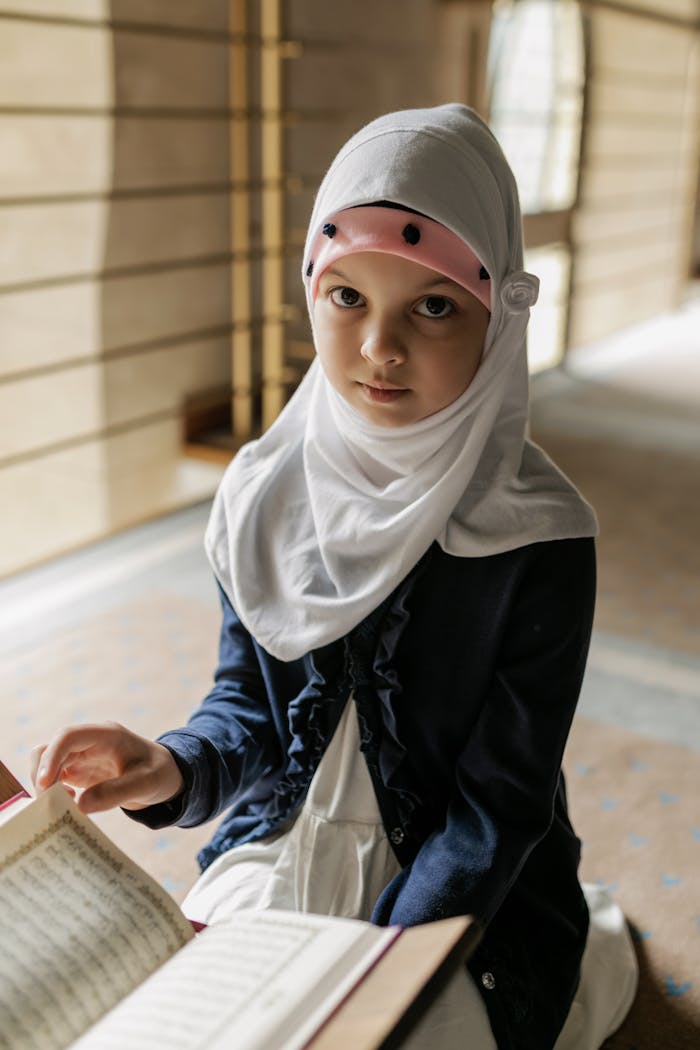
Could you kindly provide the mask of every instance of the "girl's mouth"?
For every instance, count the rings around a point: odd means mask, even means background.
[[[373,402],[378,403],[390,403],[398,399],[409,391],[403,388],[380,388],[361,383],[360,386],[366,397]]]

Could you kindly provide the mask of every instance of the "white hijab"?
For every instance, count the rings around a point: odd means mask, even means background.
[[[361,130],[340,151],[320,186],[309,227],[303,271],[316,233],[327,218],[343,208],[387,200],[429,215],[467,242],[491,275],[491,315],[481,365],[469,388],[453,404],[414,424],[394,429],[366,422],[333,388],[316,360],[283,412],[263,436],[243,447],[229,466],[216,495],[204,544],[216,575],[245,627],[270,654],[286,662],[345,635],[398,586],[434,541],[453,557],[481,557],[548,540],[596,535],[594,511],[540,449],[527,439],[528,381],[525,340],[529,309],[537,296],[538,279],[522,272],[521,218],[515,181],[497,142],[481,119],[465,106],[454,104],[385,115]]]

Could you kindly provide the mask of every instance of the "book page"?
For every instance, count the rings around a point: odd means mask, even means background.
[[[0,1047],[15,1050],[62,1050],[193,937],[191,927],[169,895],[113,844],[78,808],[61,784],[56,784],[19,812],[0,830]]]
[[[8,800],[0,804],[0,827],[14,818],[19,811],[34,801],[28,796],[18,796],[12,800]]]
[[[343,999],[400,933],[396,928],[381,929],[359,921],[275,911],[245,912],[206,929],[81,1039],[73,1050],[153,1050],[167,1046],[169,1050],[232,1050],[300,1050],[331,1011]]]

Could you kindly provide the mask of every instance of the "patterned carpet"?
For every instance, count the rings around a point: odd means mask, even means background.
[[[696,657],[700,656],[700,544],[697,537],[700,526],[700,466],[697,456],[612,444],[606,441],[539,430],[534,430],[535,439],[576,484],[597,510],[600,528],[598,547],[598,588],[595,627]]]
[[[624,730],[577,718],[569,743],[565,762],[573,823],[583,841],[582,878],[606,886],[632,923],[640,967],[640,988],[636,1003],[622,1029],[605,1046],[611,1050],[696,1050],[700,1043],[700,903],[697,879],[700,850],[700,764],[697,753],[672,744],[663,744]]]

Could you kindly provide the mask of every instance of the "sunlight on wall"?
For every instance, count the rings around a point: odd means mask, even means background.
[[[488,69],[491,93],[490,123],[514,171],[519,188],[523,212],[532,213],[569,208],[575,201],[583,102],[584,72],[583,37],[579,5],[571,0],[527,0],[517,3],[512,0],[497,0],[494,9]]]
[[[553,245],[527,250],[525,254],[525,268],[539,277],[541,283],[539,299],[532,311],[528,329],[528,364],[531,374],[560,363],[566,332],[567,302],[570,268],[570,252],[565,245]]]

